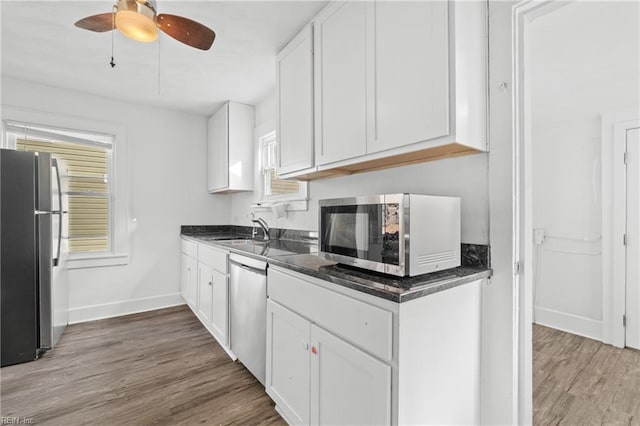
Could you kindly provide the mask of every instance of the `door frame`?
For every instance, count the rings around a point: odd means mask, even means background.
[[[512,79],[514,86],[512,93],[513,151],[513,174],[514,178],[513,209],[513,238],[514,284],[513,309],[514,313],[514,331],[513,361],[517,371],[513,378],[513,387],[515,398],[514,414],[518,424],[532,424],[533,417],[532,382],[533,369],[532,346],[533,290],[533,258],[532,185],[532,152],[530,94],[530,85],[528,76],[525,72],[528,55],[525,45],[525,38],[528,27],[535,19],[553,12],[575,1],[559,2],[552,0],[524,0],[516,4],[512,10]]]
[[[626,170],[623,166],[623,158],[626,147],[626,134],[628,130],[640,127],[640,115],[638,110],[629,109],[602,115],[602,169],[603,201],[602,213],[603,231],[603,260],[602,271],[603,293],[603,342],[621,348],[625,346],[626,332],[622,319],[626,311],[626,259],[625,247],[621,236],[626,232]]]

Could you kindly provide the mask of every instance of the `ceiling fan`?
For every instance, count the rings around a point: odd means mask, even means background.
[[[159,29],[173,38],[189,46],[203,50],[209,50],[215,38],[215,32],[204,25],[184,17],[168,14],[157,14],[156,0],[118,0],[113,12],[90,16],[77,21],[74,25],[80,28],[96,32],[105,32],[117,29],[126,36],[135,40],[145,42],[151,42],[157,39],[157,30]]]

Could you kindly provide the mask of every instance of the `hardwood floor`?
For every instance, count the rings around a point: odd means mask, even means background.
[[[275,410],[271,401],[258,381],[239,363],[234,363],[203,327],[186,306],[74,325],[68,327],[56,349],[34,362],[5,367],[0,370],[1,399],[0,415],[32,418],[34,424],[76,425],[90,424],[125,425],[158,424],[285,424]]]
[[[628,348],[620,349],[589,339],[534,324],[533,331],[533,417],[535,425],[640,425],[640,351]]]

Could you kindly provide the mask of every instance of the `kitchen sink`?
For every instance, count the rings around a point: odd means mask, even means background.
[[[276,256],[311,253],[317,252],[317,245],[296,241],[282,240],[274,239],[270,240],[250,239],[246,239],[219,240],[218,244],[244,252],[266,256]]]
[[[265,240],[245,239],[232,239],[228,240],[224,240],[224,243],[227,244],[237,245],[242,244],[268,244],[270,240]]]

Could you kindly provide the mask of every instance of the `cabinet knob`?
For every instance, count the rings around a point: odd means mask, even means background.
[[[210,286],[212,286],[212,281],[209,281],[208,284]]]
[[[316,347],[314,346],[312,346],[311,351],[314,355],[317,355],[318,353],[318,351]]]

